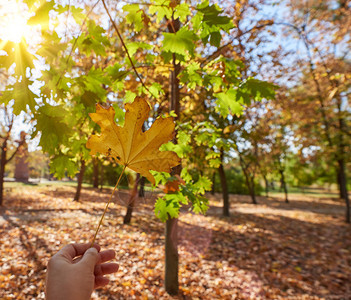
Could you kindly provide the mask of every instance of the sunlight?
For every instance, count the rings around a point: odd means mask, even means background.
[[[10,41],[16,43],[20,43],[22,39],[30,36],[31,30],[30,26],[27,25],[27,21],[29,17],[27,11],[23,7],[23,3],[19,3],[18,1],[14,0],[5,1],[5,4],[0,3],[0,40],[5,42]]]

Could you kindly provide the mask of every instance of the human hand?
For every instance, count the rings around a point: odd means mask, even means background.
[[[50,259],[48,263],[46,278],[46,300],[89,300],[94,288],[98,288],[107,285],[110,280],[103,275],[114,273],[118,270],[118,264],[114,263],[105,263],[114,258],[115,254],[114,250],[105,250],[100,252],[100,246],[94,243],[94,248],[90,248],[90,244],[69,244],[63,248]]]

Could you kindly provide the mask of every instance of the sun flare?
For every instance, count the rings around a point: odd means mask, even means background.
[[[30,36],[30,26],[27,25],[28,14],[26,12],[20,4],[20,3],[15,0],[9,0],[4,2],[6,4],[0,4],[0,40],[5,41],[11,41],[17,43],[21,42],[22,39]]]

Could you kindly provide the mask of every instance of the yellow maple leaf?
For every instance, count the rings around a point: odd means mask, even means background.
[[[174,131],[175,125],[172,117],[163,118],[161,117],[154,122],[149,130],[142,132],[142,128],[143,124],[149,115],[150,107],[144,98],[137,96],[133,103],[129,103],[125,104],[126,113],[125,116],[125,123],[123,127],[116,125],[114,119],[115,115],[115,111],[113,107],[106,109],[97,103],[96,108],[96,113],[89,114],[93,121],[97,123],[101,128],[101,135],[92,135],[89,139],[86,146],[91,150],[90,154],[94,155],[98,152],[114,158],[118,163],[127,167],[144,176],[154,185],[155,179],[149,171],[152,170],[163,172],[170,172],[172,167],[179,165],[180,159],[177,154],[171,151],[159,151],[161,145],[171,140],[174,136]]]

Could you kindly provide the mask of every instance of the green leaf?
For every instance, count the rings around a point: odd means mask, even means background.
[[[152,46],[146,43],[142,42],[129,42],[131,43],[127,43],[126,46],[130,55],[131,56],[132,56],[136,53],[138,49],[152,49]]]
[[[8,101],[14,100],[13,108],[13,112],[15,115],[19,115],[21,111],[27,112],[27,104],[31,112],[35,110],[36,103],[35,99],[37,95],[33,93],[29,87],[31,81],[24,79],[20,82],[17,82],[11,86],[9,86],[7,90],[3,93],[2,97],[0,97],[1,101],[6,104],[10,102]]]
[[[138,4],[128,4],[124,6],[123,5],[123,10],[128,13],[126,16],[127,25],[128,24],[134,24],[134,27],[137,32],[141,30],[143,27],[144,26],[143,21],[143,13]]]
[[[226,28],[226,26],[233,27],[233,25],[230,18],[226,16],[220,16],[220,14],[224,12],[215,4],[213,5],[209,5],[203,6],[205,5],[201,4],[197,6],[198,12],[199,10],[202,14],[203,12],[203,17],[202,21],[208,25],[209,26],[214,26],[222,28]]]
[[[128,90],[129,91],[126,91],[124,99],[124,103],[132,103],[134,100],[136,96],[136,93],[133,92]]]
[[[158,97],[160,94],[164,94],[164,92],[161,84],[154,82],[151,86],[150,88],[149,86],[149,90],[154,97]]]
[[[212,184],[211,180],[204,176],[200,176],[198,180],[194,185],[194,187],[197,191],[198,193],[203,194],[207,191],[211,190]]]
[[[76,165],[69,157],[62,155],[51,158],[50,169],[55,175],[58,179],[65,177],[66,173],[66,171],[68,176],[72,177],[77,173],[77,169]]]
[[[210,44],[213,46],[218,47],[220,46],[220,42],[222,37],[219,31],[214,31],[216,32],[212,32],[210,36]]]
[[[192,62],[184,69],[180,76],[180,81],[188,86],[189,89],[194,89],[198,86],[202,86],[203,84],[203,80],[201,72],[200,64],[196,62]]]
[[[98,55],[104,56],[106,54],[105,50],[106,46],[110,46],[110,42],[107,36],[105,30],[101,26],[97,25],[94,21],[90,19],[87,25],[88,29],[87,33],[81,35],[77,40],[77,45],[81,51],[89,55],[94,53]],[[72,43],[75,43],[75,40],[72,40]]]
[[[116,122],[119,126],[123,126],[124,125],[125,117],[125,112],[122,108],[121,109],[117,103],[114,103],[113,106],[115,110],[115,118]]]
[[[190,14],[190,9],[188,4],[186,3],[182,3],[178,5],[177,5],[174,10],[174,19],[180,18],[178,19],[183,23],[185,23],[187,20],[187,16],[191,15]]]
[[[238,115],[242,114],[243,110],[243,108],[241,104],[237,101],[237,91],[233,89],[229,89],[228,91],[224,93],[225,92],[214,94],[214,96],[218,98],[217,99],[216,104],[217,104],[216,109],[223,117],[225,117],[229,114]]]
[[[178,193],[173,193],[175,194],[167,194],[162,198],[158,198],[155,204],[155,208],[154,211],[156,216],[163,222],[170,218],[177,218],[179,215],[179,197]]]
[[[35,10],[35,15],[30,18],[27,23],[31,26],[36,25],[48,26],[48,25],[50,18],[50,11],[54,8],[55,4],[55,1],[47,1],[43,0],[45,1],[39,1],[42,3],[39,8]]]
[[[195,43],[197,39],[196,35],[193,31],[189,30],[185,27],[182,27],[178,32],[174,33],[163,33],[164,37],[163,45],[162,50],[166,52],[176,53],[177,54],[185,56],[189,53],[192,56],[194,56]]]
[[[254,78],[249,77],[245,82],[242,87],[246,89],[247,89],[248,93],[257,101],[263,99],[263,98],[268,99],[273,99],[275,95],[275,89],[279,87],[268,82],[259,80]]]
[[[169,173],[165,172],[160,172],[152,170],[150,170],[150,173],[154,176],[155,180],[155,186],[159,185],[160,184],[165,185],[168,180],[171,176]]]
[[[154,0],[152,4],[154,4],[149,7],[149,13],[152,14],[157,14],[157,23],[159,23],[165,18],[170,19],[172,16],[172,9],[168,6],[170,6],[170,0]]]
[[[72,132],[72,128],[66,125],[65,119],[67,115],[67,111],[63,117],[63,108],[60,106],[52,106],[48,104],[43,105],[45,106],[40,107],[35,115],[36,121],[37,119],[36,130],[41,131],[41,136],[39,144],[43,149],[43,151],[47,152],[50,154],[55,154],[60,145],[65,144],[68,138]]]

